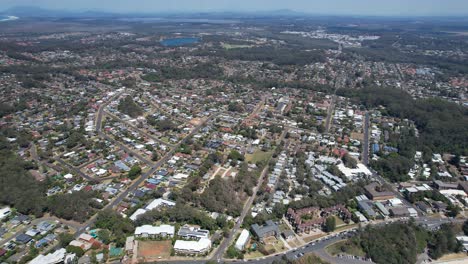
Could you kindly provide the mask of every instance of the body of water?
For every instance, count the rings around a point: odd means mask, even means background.
[[[161,44],[165,46],[181,46],[193,44],[198,43],[200,39],[198,38],[192,38],[186,37],[188,38],[175,38],[165,39],[161,41]]]
[[[18,17],[14,16],[1,16],[0,14],[0,22],[9,21],[20,19]]]

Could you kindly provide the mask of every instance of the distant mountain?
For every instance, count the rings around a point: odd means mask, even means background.
[[[78,18],[83,17],[91,17],[95,18],[102,17],[118,17],[127,16],[134,17],[163,16],[179,16],[202,17],[255,17],[259,16],[264,17],[290,17],[307,16],[308,14],[286,9],[267,11],[258,11],[242,12],[238,11],[230,12],[226,11],[212,12],[154,12],[132,13],[122,14],[124,13],[112,13],[100,11],[78,11],[56,10],[45,9],[43,8],[31,6],[18,6],[6,10],[0,13],[0,15],[8,15],[22,17],[22,18],[29,17],[59,18],[68,17],[74,17]]]
[[[82,12],[78,11],[54,10],[39,8],[41,7],[27,6],[16,6],[18,7],[13,7],[4,11],[0,12],[0,14],[5,15],[17,16],[22,18],[29,17],[59,18],[66,17],[104,17],[115,16],[115,14],[97,11],[86,11]]]
[[[4,11],[0,11],[0,15],[7,16],[16,16],[22,18],[143,18],[147,17],[186,18],[205,18],[228,19],[257,18],[285,18],[326,17],[371,18],[388,19],[403,18],[414,19],[415,17],[391,16],[377,16],[335,15],[316,14],[296,11],[288,9],[283,9],[267,11],[215,11],[207,12],[193,11],[195,12],[184,11],[178,12],[170,11],[115,13],[96,10],[81,11],[59,10],[54,10],[31,6],[17,6]],[[446,19],[457,20],[461,18],[467,20],[468,16],[452,16],[446,17],[438,16],[437,19]],[[428,16],[416,17],[419,19],[433,19],[434,17]]]

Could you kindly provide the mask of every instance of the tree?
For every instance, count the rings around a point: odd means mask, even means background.
[[[281,219],[286,212],[287,211],[287,207],[284,204],[280,203],[276,203],[274,207],[272,212],[276,218]]]
[[[369,108],[381,106],[385,107],[384,114],[402,119],[406,118],[414,121],[420,135],[412,141],[405,142],[407,147],[424,146],[428,147],[431,151],[442,153],[448,152],[460,155],[466,155],[468,152],[468,142],[466,138],[468,131],[468,116],[465,107],[459,105],[439,98],[415,99],[406,92],[400,89],[395,89],[392,87],[367,87],[360,89],[338,89],[336,94],[353,98]]]
[[[82,248],[76,246],[72,246],[70,245],[66,247],[66,251],[69,253],[74,253],[79,258],[83,256],[85,252],[84,251]]]
[[[455,227],[449,224],[440,225],[440,229],[435,232],[432,239],[429,244],[429,254],[431,258],[437,259],[441,257],[442,255],[453,252],[458,252],[462,249],[462,245],[457,241],[453,228]]]
[[[151,160],[153,161],[157,161],[159,158],[159,154],[155,151],[152,152],[152,156]]]
[[[243,110],[243,108],[241,104],[237,102],[230,102],[228,105],[228,111],[233,112],[242,112]]]
[[[336,226],[336,220],[334,216],[331,216],[327,218],[325,224],[325,231],[328,232],[333,232],[335,230]]]
[[[9,205],[15,207],[21,214],[32,214],[41,217],[46,208],[46,200],[45,195],[46,187],[45,183],[37,182],[27,170],[26,171],[27,164],[12,152],[8,148],[9,146],[4,137],[0,135],[0,204]]]
[[[142,170],[140,166],[136,165],[134,165],[130,170],[127,175],[128,178],[132,179],[132,180],[136,178],[141,174]]]
[[[468,236],[468,220],[466,220],[463,225],[463,230],[464,234]]]
[[[143,110],[135,103],[131,96],[128,96],[123,99],[119,101],[118,108],[119,111],[129,116],[134,118],[142,114],[143,114]]]
[[[58,237],[60,247],[64,248],[69,245],[69,244],[73,239],[74,241],[74,236],[72,234],[68,233],[60,233]]]
[[[457,205],[449,204],[449,206],[447,208],[447,216],[451,217],[455,217],[461,212],[461,208],[458,206]]]
[[[58,217],[63,218],[69,220],[74,220],[80,222],[84,222],[96,212],[101,206],[100,204],[96,202],[94,198],[97,196],[97,192],[78,191],[80,192],[76,192],[56,195],[49,198],[47,203],[50,213]]]
[[[342,161],[343,161],[345,166],[351,168],[355,168],[357,167],[357,163],[356,159],[355,159],[348,154],[350,153],[347,153],[343,156]]]
[[[449,161],[449,163],[457,167],[461,166],[460,165],[460,161],[461,159],[459,155],[454,155]]]
[[[244,160],[244,156],[236,150],[234,149],[229,153],[228,158],[236,161],[242,161]]]
[[[243,258],[243,254],[239,251],[232,245],[230,246],[229,246],[226,252],[226,256],[230,259],[241,259]]]
[[[105,244],[109,244],[111,241],[111,233],[106,229],[102,229],[97,232],[97,234],[99,239]]]
[[[117,246],[124,246],[127,235],[134,233],[134,226],[132,221],[128,218],[124,218],[118,213],[114,211],[110,210],[105,210],[98,213],[95,224],[97,228],[109,230],[112,234],[110,240],[116,243]],[[106,240],[107,239],[107,234],[104,234]]]

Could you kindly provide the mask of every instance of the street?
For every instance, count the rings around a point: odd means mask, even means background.
[[[369,136],[370,116],[368,112],[365,113],[364,130],[364,143],[362,147],[363,147],[362,157],[361,159],[363,164],[367,166],[369,163],[369,148],[370,150]]]

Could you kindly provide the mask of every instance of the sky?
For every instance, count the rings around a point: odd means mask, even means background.
[[[89,11],[87,10],[125,13],[142,12],[146,13],[169,12],[207,12],[230,11],[269,11],[283,9],[287,9],[314,14],[329,15],[361,15],[384,16],[420,16],[435,15],[439,16],[462,15],[468,15],[468,0],[0,0],[0,9],[7,10],[6,9],[17,6],[34,6],[49,9],[53,9],[79,11]]]

